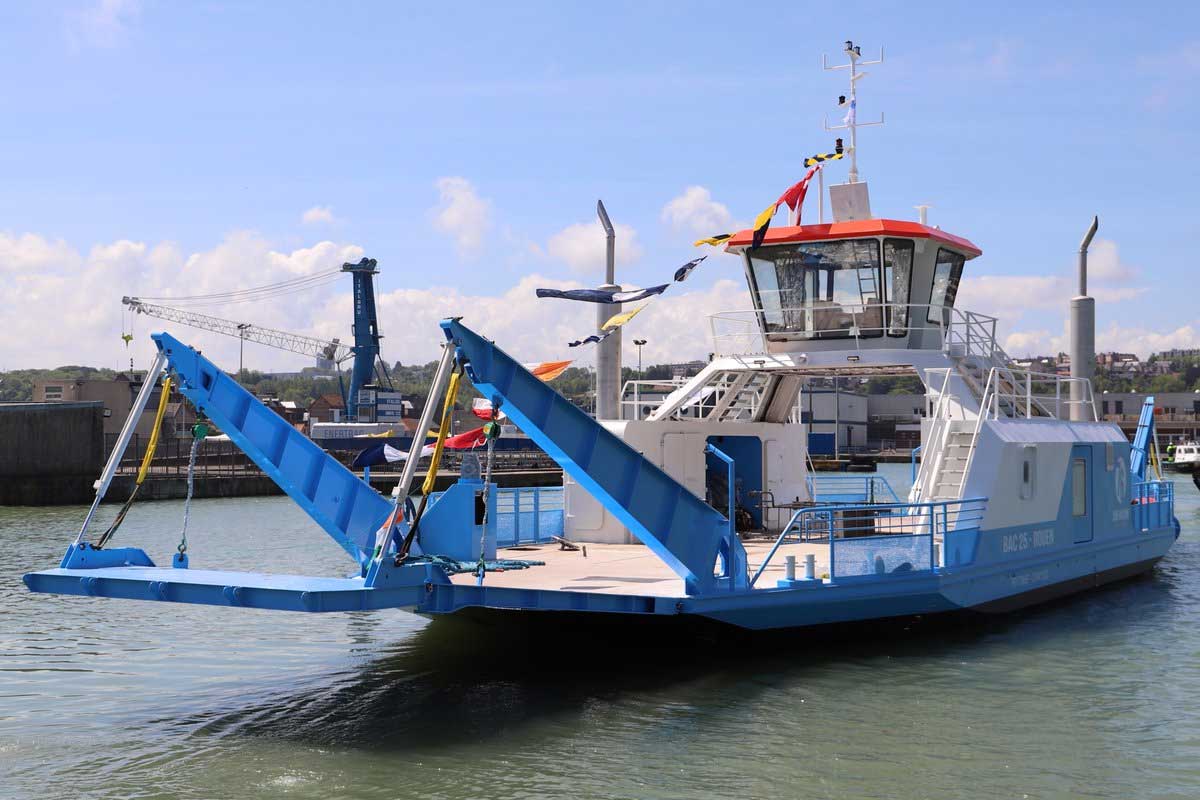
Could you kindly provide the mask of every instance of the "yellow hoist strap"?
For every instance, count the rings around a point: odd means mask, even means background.
[[[451,375],[446,393],[444,405],[434,452],[422,488],[422,494],[428,496],[434,491],[438,469],[444,446],[450,426],[451,418],[459,387],[461,375],[460,371],[456,369]]]
[[[163,421],[169,400],[171,385],[171,379],[168,375],[163,382],[160,399],[147,449],[145,453],[136,478],[136,485],[141,485],[147,476],[149,468],[153,459],[159,439],[161,426]]]

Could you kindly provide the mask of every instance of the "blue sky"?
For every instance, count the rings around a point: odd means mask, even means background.
[[[582,285],[600,282],[588,229],[597,197],[603,197],[629,248],[618,275],[628,285],[656,283],[691,256],[696,220],[745,221],[799,177],[801,157],[832,144],[819,125],[843,87],[842,74],[820,71],[821,53],[835,60],[846,37],[888,56],[862,83],[860,120],[886,111],[888,125],[860,133],[860,166],[878,215],[911,219],[916,202],[932,203],[931,221],[982,246],[985,256],[969,265],[962,305],[1004,314],[1014,356],[1059,345],[1074,251],[1092,213],[1101,217],[1097,280],[1101,348],[1139,349],[1200,344],[1190,243],[1196,238],[1200,15],[1191,4],[1159,3],[1151,15],[1127,4],[847,4],[768,3],[752,12],[716,3],[313,4],[106,2],[0,4],[0,175],[0,270],[9,332],[0,334],[0,368],[67,363],[122,364],[120,295],[183,294],[270,282],[365,252],[380,260],[387,356],[416,361],[433,353],[432,319],[452,306],[530,359],[558,355],[591,318],[525,300],[538,278]],[[699,310],[742,306],[740,267],[733,258],[711,259],[671,300],[639,317],[651,360],[704,355],[703,330],[683,330]],[[271,307],[209,311],[322,335],[348,333],[348,283],[339,294]],[[700,187],[681,222],[663,210],[690,187]],[[294,369],[303,360],[262,351],[256,366]],[[27,328],[39,321],[58,330],[32,342]],[[228,358],[237,344],[211,342],[212,351]],[[828,180],[842,180],[845,167],[833,165]]]

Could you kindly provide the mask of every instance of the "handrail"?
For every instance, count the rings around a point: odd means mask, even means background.
[[[922,458],[920,467],[910,493],[910,500],[915,502],[927,495],[932,486],[932,481],[941,465],[945,442],[948,436],[951,422],[949,411],[949,400],[952,396],[948,390],[953,371],[948,368],[926,370],[930,381],[935,374],[941,373],[943,377],[942,386],[931,412],[930,442],[922,444],[923,452],[932,453],[932,458]]]
[[[945,500],[917,503],[895,503],[848,505],[823,505],[797,509],[748,583],[752,589],[772,561],[781,546],[797,533],[815,529],[828,539],[830,550],[829,576],[831,581],[836,578],[835,541],[903,536],[930,536],[930,570],[939,567],[934,556],[938,538],[948,533],[978,529],[987,507],[987,498],[977,497],[955,500]],[[807,526],[802,522],[805,517],[813,518],[818,524]]]
[[[941,349],[949,351],[952,345],[961,345],[964,354],[993,358],[999,350],[995,334],[998,318],[971,311],[937,305],[900,303],[840,303],[820,306],[782,306],[776,308],[721,311],[708,317],[716,355],[732,355],[748,352],[766,352],[768,341],[808,341],[840,338],[853,339],[859,347],[862,339],[901,338],[917,331],[937,331]],[[791,330],[764,330],[771,317],[801,319],[810,324]],[[743,348],[724,348],[722,342],[742,341],[760,349],[749,351]],[[836,318],[839,324],[832,327],[815,327],[817,317]],[[722,332],[721,326],[736,326],[740,329],[730,333]],[[864,320],[874,311],[878,311],[877,320]],[[759,295],[777,293],[784,290],[769,290]],[[934,312],[935,321],[929,321],[930,311]]]
[[[1134,529],[1138,531],[1147,531],[1152,529],[1168,527],[1174,525],[1174,482],[1167,480],[1150,480],[1133,483],[1131,487],[1132,521]]]
[[[885,477],[881,475],[817,475],[811,473],[805,477],[813,502],[857,502],[876,503],[876,497],[896,503],[901,502]],[[821,496],[830,494],[839,495],[853,494],[864,498],[860,501],[824,501]],[[847,489],[859,489],[855,492],[838,490]]]

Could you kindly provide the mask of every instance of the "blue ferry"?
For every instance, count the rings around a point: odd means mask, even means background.
[[[752,630],[815,626],[960,611],[1004,612],[1133,576],[1153,568],[1179,537],[1172,485],[1157,473],[1152,399],[1147,401],[1132,445],[1116,425],[1098,420],[1089,380],[1093,320],[1085,272],[1088,236],[1081,248],[1081,291],[1071,302],[1073,376],[1019,370],[997,342],[995,318],[957,307],[958,288],[979,247],[926,223],[873,217],[867,186],[858,176],[854,88],[860,56],[850,43],[849,181],[828,187],[832,221],[814,224],[795,224],[725,236],[721,245],[741,259],[754,307],[712,318],[713,353],[699,374],[653,396],[637,388],[616,419],[595,419],[558,394],[500,346],[455,317],[441,322],[442,357],[403,472],[392,496],[382,495],[253,397],[199,351],[167,333],[156,334],[157,358],[97,488],[96,500],[58,566],[23,577],[32,592],[306,612],[400,609],[433,617],[487,610],[522,619],[568,614],[615,620],[643,618],[701,619]],[[192,568],[185,546],[162,557],[94,535],[92,520],[158,379],[169,379],[345,551],[349,564],[340,576],[302,576]],[[831,380],[876,375],[915,375],[926,389],[920,451],[910,492],[901,498],[880,476],[825,476],[812,473],[803,400]],[[498,489],[487,456],[466,459],[458,481],[438,494],[417,475],[421,446],[464,379],[563,468],[562,489]]]

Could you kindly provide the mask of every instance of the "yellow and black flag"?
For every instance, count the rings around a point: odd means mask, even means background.
[[[694,242],[694,246],[698,246],[705,244],[712,246],[719,246],[731,238],[732,238],[733,234],[729,233],[720,234],[705,238],[700,239]]]
[[[839,152],[832,153],[816,154],[805,159],[804,164],[805,167],[810,167],[826,161],[838,160],[844,158],[844,153]]]
[[[752,247],[757,248],[762,244],[768,229],[781,201],[777,200],[761,212],[754,220],[753,227]]]

